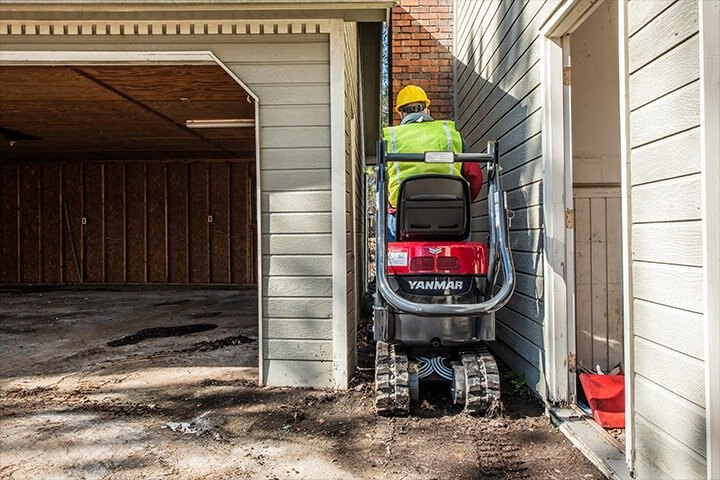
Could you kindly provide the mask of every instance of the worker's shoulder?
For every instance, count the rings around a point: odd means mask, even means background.
[[[455,127],[455,121],[451,119],[434,119],[426,120],[422,119],[424,120],[419,120],[402,123],[395,125],[384,127],[383,130],[398,129],[423,128],[428,128],[432,126],[443,125],[443,124],[448,126]]]

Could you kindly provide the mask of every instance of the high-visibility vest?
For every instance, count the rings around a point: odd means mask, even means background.
[[[443,151],[462,152],[462,141],[460,133],[456,130],[454,121],[446,120],[435,120],[437,121],[417,122],[383,128],[383,138],[386,143],[386,152],[391,153],[419,153]],[[395,208],[397,204],[400,182],[411,176],[429,174],[442,174],[461,175],[462,163],[387,162],[388,192],[388,203]]]

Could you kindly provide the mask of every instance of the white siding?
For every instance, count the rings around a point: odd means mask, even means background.
[[[2,48],[8,50],[189,51],[211,51],[258,96],[260,107],[260,168],[262,224],[263,343],[263,382],[276,385],[332,386],[332,267],[330,221],[330,125],[329,36],[325,34],[297,35],[212,35],[96,37],[92,36],[4,37]]]
[[[511,245],[518,274],[517,288],[508,305],[497,314],[497,340],[494,349],[513,369],[524,374],[527,380],[541,395],[545,395],[543,330],[544,326],[542,276],[542,247],[541,190],[542,168],[541,119],[541,41],[539,28],[556,5],[557,0],[501,2],[490,0],[455,0],[455,46],[456,50],[455,107],[459,128],[470,151],[476,152],[484,149],[486,140],[496,139],[500,142],[500,162],[503,167],[503,185],[508,192],[509,207],[517,213],[511,225]],[[487,205],[484,189],[473,208],[473,231],[482,240],[487,229]]]
[[[705,402],[702,257],[701,244],[702,217],[700,208],[699,87],[698,2],[685,0],[656,2],[630,0],[627,9],[628,24],[630,162],[632,225],[633,339],[634,349],[635,433],[636,471],[639,478],[706,478]]]

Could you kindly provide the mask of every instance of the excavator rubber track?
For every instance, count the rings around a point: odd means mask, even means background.
[[[500,377],[496,361],[490,352],[485,348],[479,348],[471,352],[465,352],[461,354],[461,359],[465,377],[465,409],[470,415],[485,416],[494,416],[499,413],[501,406]]]
[[[408,357],[403,348],[383,341],[377,341],[376,346],[375,377],[376,391],[375,405],[377,414],[384,415],[407,416],[410,411],[410,400],[408,363]]]

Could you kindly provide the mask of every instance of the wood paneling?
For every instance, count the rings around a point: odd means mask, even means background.
[[[195,65],[191,67],[184,65],[159,65],[150,67],[145,65],[139,65],[133,66],[123,65],[121,66],[85,66],[81,68],[83,72],[104,83],[139,101],[169,101],[184,98],[189,102],[208,100],[245,101],[247,96],[243,89],[220,67],[216,65]]]
[[[125,165],[121,163],[109,163],[104,166],[104,270],[104,281],[110,283],[125,283],[125,227],[126,209],[125,172]]]
[[[0,263],[0,281],[4,283],[12,283],[18,281],[18,253],[17,249],[18,243],[17,218],[18,194],[17,165],[0,164],[0,222],[2,226],[2,235],[0,235],[0,255],[2,259]]]
[[[195,283],[204,283],[209,282],[209,234],[208,217],[209,213],[208,198],[209,194],[208,171],[208,164],[191,164],[190,169],[189,192],[190,203],[190,282]]]
[[[255,249],[255,234],[253,228],[253,218],[248,214],[254,210],[253,196],[249,181],[254,177],[254,167],[250,170],[251,165],[245,164],[231,164],[230,171],[230,256],[232,262],[231,274],[233,282],[237,282],[240,278],[257,277],[253,272]]]
[[[39,226],[40,214],[40,207],[39,184],[40,176],[38,164],[26,164],[19,167],[20,194],[19,199],[19,231],[19,259],[20,279],[21,283],[36,283],[40,281],[40,230]]]
[[[100,102],[117,100],[114,94],[79,75],[70,68],[62,67],[55,67],[26,66],[22,67],[0,67],[0,83],[6,87],[0,90],[0,102],[14,101],[43,102],[63,101],[72,98],[79,102]],[[46,88],[37,88],[41,85]]]
[[[126,47],[138,51],[183,51],[196,50],[211,51],[239,78],[246,82],[245,69],[258,73],[247,86],[260,98],[259,105],[246,100],[210,103],[173,101],[165,103],[166,110],[149,101],[144,104],[165,115],[176,118],[170,111],[177,112],[181,120],[188,112],[197,118],[226,118],[226,111],[236,117],[235,111],[224,108],[246,106],[252,109],[258,108],[263,127],[269,118],[272,125],[297,128],[289,130],[273,130],[271,135],[304,135],[304,126],[329,128],[330,97],[329,76],[319,85],[302,85],[304,80],[296,76],[273,77],[275,72],[297,65],[317,65],[319,70],[328,71],[330,52],[328,35],[303,35],[266,35],[262,37],[206,35],[202,36],[174,36],[171,42],[157,42],[158,38],[139,35],[123,40],[125,46],[118,46],[110,36],[93,38],[93,48],[104,51],[112,51]],[[286,170],[276,184],[272,183],[276,178],[272,176],[262,183],[263,203],[274,212],[309,211],[320,213],[332,210],[330,198],[330,153],[328,148],[264,149],[261,153],[263,173],[266,167]],[[79,155],[70,151],[41,156],[43,160],[66,162],[120,160],[127,161],[128,280],[139,284],[145,280],[135,278],[137,268],[143,269],[146,263],[136,259],[145,255],[144,236],[133,232],[145,229],[144,217],[135,211],[145,212],[144,199],[145,188],[139,179],[144,177],[144,165],[136,160],[180,160],[182,152],[157,150],[104,151]],[[263,383],[279,385],[333,386],[332,361],[269,360],[266,349],[263,360]],[[255,262],[255,249],[242,240],[249,237],[254,242],[255,221],[249,218],[247,224],[231,222],[233,249],[233,277],[239,272],[238,257],[249,263]],[[293,282],[301,283],[319,273],[319,277],[332,282],[332,259],[330,254],[311,259],[311,269],[303,270],[301,264],[295,265],[281,261],[272,267],[282,270],[292,266]],[[83,36],[44,36],[35,47],[46,51],[75,49],[87,50]],[[209,147],[203,150],[193,150],[184,158],[197,160],[227,159],[227,153]],[[241,183],[233,182],[231,219],[243,215],[237,211],[245,202],[235,187]],[[541,243],[538,235],[526,238],[519,232],[514,232],[515,241],[536,251]],[[7,149],[0,151],[3,161],[20,162],[27,158]],[[503,151],[508,151],[507,159],[526,156],[523,143],[517,148],[503,147]],[[26,47],[11,39],[2,46],[9,50],[21,50]],[[233,162],[233,177],[247,167]],[[254,165],[248,165],[248,182],[254,182]],[[313,338],[326,338],[326,329],[320,329],[313,334]],[[317,171],[310,175],[306,174],[308,160]],[[255,144],[245,158],[254,160]],[[247,247],[249,255],[234,255]],[[254,267],[243,272],[252,278]],[[331,296],[327,289],[321,289],[322,296]],[[232,281],[244,284],[241,276]],[[282,144],[282,138],[273,140],[274,144]],[[4,103],[0,108],[0,116],[4,115]],[[527,381],[535,381],[530,371]],[[105,111],[104,116],[112,119],[112,114]],[[267,81],[275,85],[262,88]],[[495,10],[500,3],[490,2]],[[272,338],[265,331],[262,338]],[[40,109],[29,114],[39,115]],[[525,143],[530,145],[534,142],[532,138]],[[255,206],[252,196],[248,203]],[[308,102],[314,104],[309,112]],[[284,157],[294,154],[290,161]],[[134,173],[140,174],[132,181]],[[272,332],[279,337],[282,332]]]
[[[154,152],[153,157],[168,160],[216,158],[203,152],[221,152],[224,159],[253,156],[255,129],[250,127],[217,131],[186,128],[186,121],[201,119],[253,119],[255,107],[246,91],[218,65],[125,65],[92,67],[50,66],[46,67],[0,66],[0,126],[39,138],[15,143],[0,141],[0,155],[13,161],[72,161],[145,158],[139,152]]]
[[[83,169],[81,164],[69,164],[61,166],[62,184],[63,215],[64,219],[63,226],[63,283],[83,283],[83,273],[84,257],[82,236],[83,188]]]
[[[577,353],[578,363],[589,369],[594,369],[597,364],[606,372],[622,361],[623,350],[622,283],[620,203],[620,188],[600,187],[597,188],[576,188],[574,193],[576,218],[575,239],[575,270]]]
[[[147,222],[146,218],[147,212],[146,164],[133,162],[126,164],[126,182],[125,186],[126,210],[125,222],[127,226],[125,239],[126,251],[125,263],[126,281],[130,283],[147,283],[147,251],[146,247],[147,237]]]
[[[37,163],[3,164],[0,168],[0,218],[2,225],[0,240],[0,284],[140,284],[147,283],[256,284],[256,252],[254,210],[254,164],[227,162],[165,162]]]
[[[148,282],[153,283],[163,283],[167,281],[166,262],[167,258],[166,243],[166,197],[165,174],[166,164],[152,164],[146,164],[147,180],[146,188],[147,192],[147,260]]]
[[[104,283],[104,247],[103,243],[104,229],[104,164],[88,164],[83,166],[84,179],[83,184],[83,209],[82,218],[86,220],[83,226],[84,263],[84,281],[88,283]]]
[[[167,223],[168,227],[168,281],[172,283],[183,283],[188,281],[188,222],[189,218],[188,201],[188,164],[168,164],[167,169],[168,203]]]
[[[209,214],[212,220],[209,224],[210,246],[210,259],[211,283],[217,283],[229,282],[230,268],[230,244],[229,217],[230,177],[228,164],[210,164],[209,169],[209,183],[212,187],[209,191]]]
[[[41,283],[60,283],[62,279],[62,266],[61,262],[63,245],[62,240],[63,217],[61,199],[61,187],[60,164],[46,164],[42,166],[41,192],[41,252],[40,262],[42,270]]]

